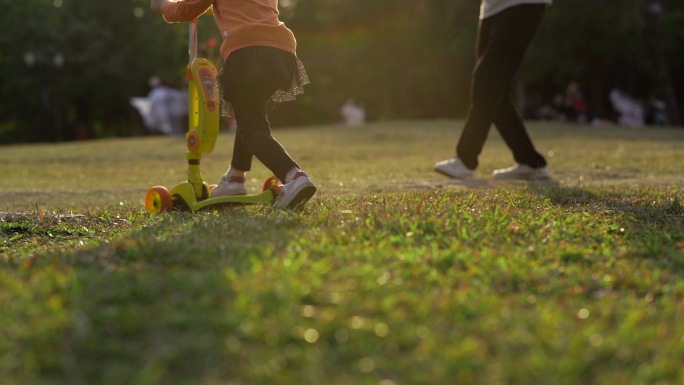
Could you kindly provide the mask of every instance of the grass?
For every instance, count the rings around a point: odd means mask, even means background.
[[[302,213],[280,212],[261,206],[150,216],[142,210],[142,197],[151,184],[174,185],[184,177],[183,142],[177,138],[124,139],[72,144],[3,147],[0,151],[0,212],[0,355],[0,374],[6,384],[317,384],[684,384],[684,217],[682,181],[682,130],[602,128],[555,124],[530,124],[537,147],[548,156],[555,180],[546,184],[496,183],[487,176],[492,169],[509,165],[511,157],[495,132],[485,147],[476,181],[455,183],[431,172],[432,162],[451,156],[460,122],[419,121],[375,124],[361,128],[334,126],[277,130],[276,135],[320,186],[320,192]],[[202,163],[207,180],[217,179],[227,166],[230,135],[221,135],[216,151]],[[255,161],[251,186],[255,191],[268,172]]]

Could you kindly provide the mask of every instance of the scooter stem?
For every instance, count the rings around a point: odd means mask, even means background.
[[[197,20],[195,20],[189,23],[189,63],[193,63],[191,62],[198,57],[198,27]]]

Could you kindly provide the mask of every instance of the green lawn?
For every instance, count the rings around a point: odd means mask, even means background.
[[[490,171],[512,164],[511,154],[493,130],[482,156],[476,179],[463,183],[449,180],[431,171],[433,162],[452,156],[461,121],[416,121],[373,124],[357,128],[332,126],[280,129],[274,133],[319,186],[319,192],[302,212],[280,212],[264,206],[237,207],[199,213],[146,214],[142,203],[146,190],[153,185],[173,186],[185,177],[184,141],[179,138],[157,137],[61,144],[0,147],[0,383],[41,385],[122,384],[346,385],[471,384],[684,384],[684,172],[684,130],[577,126],[532,122],[529,128],[539,150],[548,157],[554,180],[546,183],[494,182]],[[203,159],[204,176],[212,184],[227,168],[233,135],[221,134],[216,151]],[[249,178],[253,193],[270,174],[256,161]]]

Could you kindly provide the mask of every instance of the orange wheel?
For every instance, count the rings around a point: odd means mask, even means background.
[[[200,140],[199,133],[195,130],[193,130],[188,132],[186,136],[186,141],[187,147],[190,152],[196,152],[199,150],[200,144]]]
[[[283,185],[279,179],[275,176],[270,176],[272,177],[267,178],[264,183],[262,187],[262,192],[269,190],[273,191],[275,194],[277,196],[281,194],[283,187]]]
[[[167,211],[171,211],[173,205],[171,195],[169,191],[165,187],[161,186],[154,186],[148,190],[145,199],[145,207],[148,212],[153,213],[159,213]]]

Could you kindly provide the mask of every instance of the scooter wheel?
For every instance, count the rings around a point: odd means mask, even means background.
[[[270,176],[272,177],[267,178],[264,183],[262,187],[262,192],[269,190],[273,191],[276,196],[280,195],[282,192],[284,186],[283,185],[281,181],[275,176]]]
[[[162,186],[154,186],[148,190],[145,199],[145,206],[146,210],[150,213],[159,213],[164,212],[171,211],[173,207],[172,199],[169,190]]]

